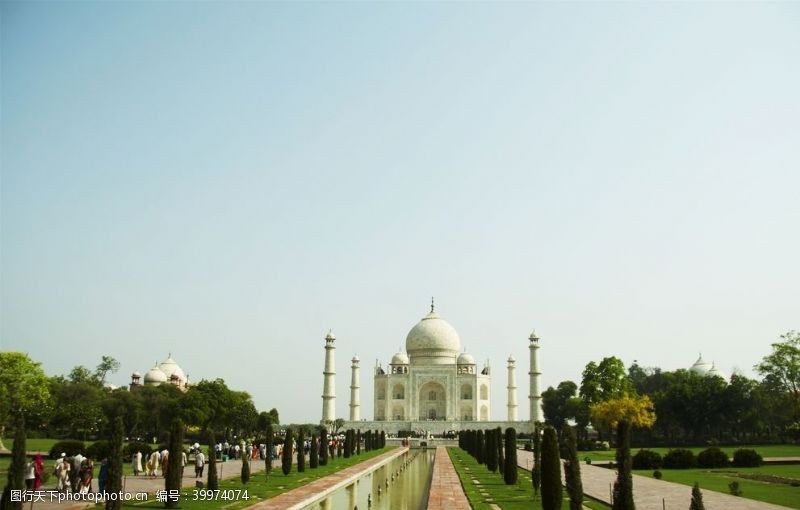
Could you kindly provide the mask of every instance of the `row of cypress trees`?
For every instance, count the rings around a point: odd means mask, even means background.
[[[499,471],[506,484],[513,485],[517,483],[516,429],[508,427],[503,435],[501,427],[484,430],[467,430],[460,433],[458,438],[460,447],[474,457],[479,464],[485,464],[488,470],[494,473]]]

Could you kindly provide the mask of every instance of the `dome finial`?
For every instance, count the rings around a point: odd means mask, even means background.
[[[431,300],[431,313],[434,313],[435,309],[434,302],[434,297],[432,297]]]

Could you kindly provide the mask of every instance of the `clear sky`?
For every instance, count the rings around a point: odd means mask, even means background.
[[[517,357],[520,417],[527,417],[527,337],[534,327],[540,335],[544,385],[579,379],[586,362],[611,355],[668,370],[690,366],[700,353],[729,374],[736,368],[748,374],[781,333],[800,327],[800,3],[440,3],[2,2],[0,100],[1,151],[0,348],[27,351],[51,376],[111,354],[123,364],[111,381],[122,385],[171,353],[193,380],[221,377],[233,388],[250,391],[259,409],[278,408],[284,422],[320,420],[324,336],[330,327],[337,336],[337,415],[347,417],[350,356],[362,357],[362,416],[372,418],[371,374],[376,357],[386,363],[436,296],[437,310],[459,331],[464,348],[493,365],[493,418],[505,419],[505,358]]]

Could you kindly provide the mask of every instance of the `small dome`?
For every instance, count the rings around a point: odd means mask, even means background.
[[[180,366],[169,356],[167,359],[160,363],[158,368],[166,375],[167,379],[171,379],[174,375],[182,382],[186,380],[186,376],[184,372]]]
[[[166,383],[168,380],[167,376],[157,365],[147,371],[144,377],[144,383],[146,384],[157,385],[162,383]]]
[[[329,331],[325,338],[327,340],[335,340],[336,338],[332,332],[332,330],[329,330]]]
[[[476,364],[474,359],[472,355],[468,353],[464,352],[458,356],[457,363],[460,365],[474,365]]]
[[[104,389],[105,388],[112,391],[117,389],[118,387],[115,385],[111,383],[107,383],[104,385]]]
[[[455,329],[432,310],[409,331],[406,340],[406,350],[412,359],[419,358],[424,359],[424,363],[443,364],[452,363],[457,356],[460,349],[460,338]]]
[[[401,351],[396,353],[392,358],[391,363],[393,365],[405,365],[409,364],[409,358],[406,353]]]
[[[360,362],[360,358],[356,355],[355,354],[351,361],[354,363],[356,363]]]
[[[141,375],[138,371],[134,371],[136,372],[133,372],[131,377],[134,378],[140,378],[141,376]]]
[[[510,355],[507,361],[509,364],[513,364],[515,363],[515,359]]]
[[[715,363],[712,363],[711,369],[708,371],[706,375],[709,376],[721,377],[722,379],[727,380],[727,379],[724,373],[715,366]]]
[[[692,366],[689,370],[699,375],[706,375],[712,367],[711,363],[706,362],[702,359],[702,355],[700,355],[697,360]]]

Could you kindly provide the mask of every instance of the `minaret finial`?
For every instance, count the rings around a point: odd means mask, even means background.
[[[434,303],[434,297],[432,297],[431,300],[431,313],[434,313],[435,308]]]

